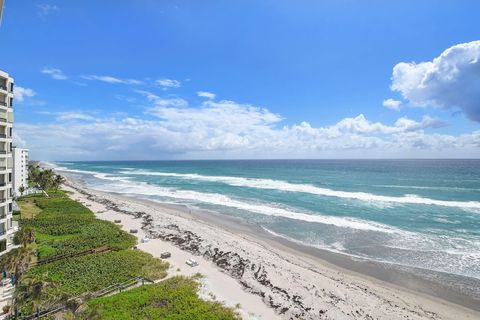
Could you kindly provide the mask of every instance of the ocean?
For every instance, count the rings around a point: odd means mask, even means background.
[[[78,175],[88,187],[168,203],[185,205],[239,218],[262,228],[267,232],[305,245],[368,260],[480,279],[480,160],[238,160],[225,161],[147,161],[55,162],[56,169]]]

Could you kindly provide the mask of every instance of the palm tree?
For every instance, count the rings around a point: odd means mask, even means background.
[[[29,172],[28,173],[28,180],[32,182],[38,183],[39,178],[41,170],[40,169],[39,165],[35,163],[31,163],[28,168]]]
[[[53,182],[53,186],[56,191],[57,191],[60,186],[66,181],[64,177],[58,174],[54,176]]]
[[[24,227],[26,228],[23,228],[14,234],[14,239],[13,239],[15,244],[22,244],[24,248],[28,246],[27,245],[32,243],[35,242],[36,238],[35,230],[33,228],[29,227]]]
[[[52,169],[48,169],[46,170],[40,171],[38,178],[38,183],[43,190],[46,190],[53,186],[54,176],[55,175]]]

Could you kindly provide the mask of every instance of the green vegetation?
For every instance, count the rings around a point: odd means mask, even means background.
[[[31,212],[37,210],[28,202],[20,203],[22,211],[22,218],[20,221],[22,228],[31,228],[35,229],[36,233],[39,257],[41,259],[56,255],[79,252],[103,246],[107,246],[113,249],[118,250],[131,248],[136,242],[135,237],[121,230],[113,223],[96,219],[92,212],[81,204],[64,196],[60,192],[60,197],[52,197],[53,192],[49,192],[50,197],[35,197],[27,200],[33,199],[35,207],[39,208],[40,212],[33,215],[33,218],[24,218],[23,210],[24,206]]]
[[[79,295],[86,292],[93,292],[116,283],[120,283],[135,277],[140,276],[150,279],[157,279],[165,277],[168,265],[160,260],[153,258],[150,254],[137,250],[130,249],[116,252],[110,252],[67,259],[39,266],[28,272],[24,277],[31,276],[49,282],[55,282],[57,286],[62,292],[72,296]]]
[[[29,219],[34,218],[37,214],[41,212],[41,210],[35,203],[35,197],[31,196],[27,197],[24,197],[18,200],[17,199],[17,203],[21,209],[19,216],[23,219]]]
[[[112,285],[124,282],[135,277],[140,276],[151,279],[157,279],[165,277],[168,264],[152,257],[150,254],[136,250],[125,250],[84,256],[66,259],[33,268],[23,275],[22,283],[17,290],[17,299],[26,310],[33,310],[37,306],[46,306],[65,301],[69,298],[78,296],[88,293],[95,292]],[[32,294],[31,289],[38,285],[41,292],[35,302],[31,298]]]
[[[25,227],[15,233],[13,240],[14,244],[19,245],[23,245],[25,248],[30,244],[34,243],[36,239],[36,234],[34,229],[30,227]]]
[[[157,280],[166,277],[169,264],[153,257],[147,253],[132,249],[136,242],[135,237],[123,231],[116,224],[96,219],[92,212],[81,204],[69,198],[66,192],[57,188],[63,182],[50,172],[46,173],[37,166],[31,166],[35,184],[50,189],[46,190],[48,195],[30,195],[19,199],[21,229],[15,236],[14,241],[21,246],[0,257],[0,266],[9,273],[14,272],[18,281],[15,291],[16,309],[22,317],[31,314],[38,310],[45,310],[58,306],[66,306],[69,311],[53,316],[57,319],[165,319],[178,320],[183,319],[228,320],[241,319],[232,309],[226,308],[220,303],[201,300],[198,296],[198,274],[191,278],[175,277],[155,284],[145,285],[120,293],[93,299],[95,293],[109,287],[124,283],[136,277]],[[111,251],[66,257],[60,255],[80,253],[100,247],[108,247]],[[37,264],[43,259],[54,256],[58,259],[49,263]]]
[[[88,302],[88,308],[84,319],[113,319],[117,320],[138,319],[190,320],[235,320],[240,318],[232,309],[224,307],[221,303],[202,300],[198,298],[198,284],[194,279],[176,276],[152,285],[148,285],[136,288],[125,292],[110,296],[94,299]]]
[[[36,163],[32,163],[29,167],[29,177],[28,175],[29,185],[38,185],[41,189],[45,190],[49,189],[58,190],[61,185],[66,181],[62,176],[57,174],[51,169],[44,170]]]
[[[0,256],[0,266],[1,270],[7,271],[7,274],[14,273],[16,278],[20,278],[26,272],[28,268],[36,259],[36,255],[35,244],[32,244],[25,247],[16,248]]]
[[[96,219],[93,213],[81,204],[67,197],[66,191],[58,190],[48,190],[48,196],[38,195],[23,197],[19,202],[21,213],[20,225],[22,229],[15,235],[15,242],[23,246],[0,258],[0,264],[9,272],[14,272],[20,281],[15,292],[18,307],[22,314],[29,314],[38,308],[43,309],[66,302],[70,298],[80,296],[84,297],[91,293],[106,287],[117,284],[138,276],[154,279],[164,278],[169,264],[153,258],[150,254],[131,249],[136,243],[136,237],[123,231],[113,223]],[[73,254],[105,246],[113,251],[63,259],[50,263],[32,267],[37,260],[64,254]]]

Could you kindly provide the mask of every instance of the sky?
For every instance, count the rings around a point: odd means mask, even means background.
[[[463,0],[367,1],[344,0],[286,1],[281,0],[203,1],[106,0],[22,1],[6,0],[0,34],[0,68],[15,77],[14,144],[30,148],[30,158],[40,160],[144,160],[167,159],[318,158],[480,158],[480,2]]]

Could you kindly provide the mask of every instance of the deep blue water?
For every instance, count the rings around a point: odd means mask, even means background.
[[[59,169],[81,174],[85,182],[92,188],[123,193],[155,200],[188,205],[238,217],[259,225],[273,233],[312,246],[374,260],[480,278],[480,160],[252,160],[248,161],[195,161],[57,162]]]

